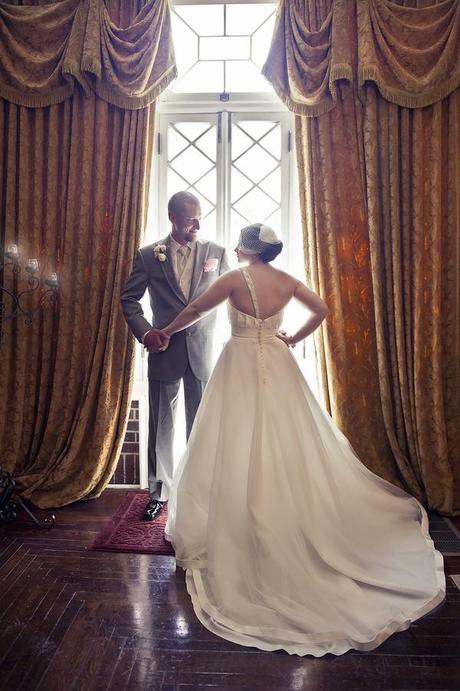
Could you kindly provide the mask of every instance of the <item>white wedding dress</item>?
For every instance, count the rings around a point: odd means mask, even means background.
[[[280,649],[299,655],[344,654],[348,649],[372,650],[394,632],[403,630],[443,601],[446,592],[442,557],[429,538],[427,513],[415,498],[372,473],[360,462],[349,443],[314,397],[289,349],[276,336],[282,322],[282,311],[266,319],[259,318],[255,291],[249,273],[243,270],[254,304],[255,318],[228,305],[233,335],[224,348],[206,388],[185,453],[177,472],[170,498],[166,537],[175,547],[177,563],[186,570],[186,583],[198,619],[212,632],[230,641],[268,651]]]

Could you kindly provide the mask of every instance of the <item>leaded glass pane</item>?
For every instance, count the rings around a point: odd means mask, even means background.
[[[168,199],[177,192],[187,189],[188,185],[187,181],[185,180],[177,174],[170,168],[168,168],[167,177],[167,195]]]
[[[216,212],[217,211],[213,210],[206,216],[202,218],[201,225],[200,235],[208,240],[216,241],[217,237],[217,221]]]
[[[225,63],[225,87],[227,92],[240,92],[244,93],[253,92],[268,92],[272,90],[272,86],[262,75],[259,68],[251,60],[245,61],[227,60]]]
[[[246,193],[254,185],[247,177],[242,174],[234,167],[232,168],[231,187],[231,200],[233,204],[236,201]]]
[[[173,12],[171,15],[171,22],[174,39],[174,47],[177,70],[179,75],[183,76],[198,60],[198,36]]]
[[[274,229],[281,241],[283,236],[283,231],[281,223],[281,210],[279,207],[278,209],[264,220],[264,221]]]
[[[271,86],[260,73],[261,67],[267,55],[275,21],[275,3],[237,4],[228,3],[216,5],[180,5],[172,7],[172,27],[178,71],[178,78],[170,89],[176,93],[237,92],[271,92]]]
[[[254,188],[238,201],[234,205],[235,210],[251,222],[256,222],[263,221],[269,217],[278,208],[278,204],[274,201],[258,188]]]
[[[214,205],[210,203],[208,199],[207,199],[201,194],[199,192],[195,187],[189,187],[189,191],[196,196],[199,200],[201,206],[202,216],[203,222],[208,215],[215,209]]]
[[[198,36],[215,36],[224,34],[224,4],[219,5],[178,5],[173,8],[173,14],[177,14]]]
[[[173,158],[186,148],[190,143],[178,132],[171,126],[168,131],[168,156],[170,160]]]
[[[216,206],[216,169],[214,168],[202,178],[195,184],[196,189]]]
[[[239,236],[241,229],[245,227],[250,224],[250,221],[242,216],[232,207],[230,218],[231,234],[231,245],[233,249],[238,242]]]
[[[259,182],[266,175],[277,167],[277,161],[258,145],[254,145],[251,149],[238,158],[234,163],[236,168],[255,182]]]
[[[204,135],[200,137],[195,141],[195,145],[204,153],[210,158],[214,161],[216,160],[216,133],[214,127],[207,131]]]
[[[275,21],[275,13],[273,12],[269,19],[254,32],[251,38],[252,54],[252,59],[257,66],[261,69],[267,57],[273,34]]]
[[[246,4],[227,4],[226,13],[226,34],[231,35],[252,34],[270,17],[275,18],[275,7],[273,3],[253,4],[248,3]]]
[[[208,122],[191,121],[171,122],[168,127],[168,155],[167,194],[168,198],[177,191],[188,190],[197,196],[200,201],[202,213],[202,228],[203,236],[212,239],[216,238],[217,173],[216,168],[216,126]]]
[[[260,139],[259,144],[266,150],[274,156],[280,160],[281,154],[281,146],[280,125],[272,128],[272,130],[266,135]]]
[[[200,39],[199,56],[199,60],[226,60],[230,59],[241,60],[248,60],[250,57],[250,36],[225,37],[204,37]]]
[[[268,194],[279,203],[281,202],[281,170],[278,166],[273,172],[260,182],[259,186]]]
[[[246,133],[242,131],[240,127],[236,126],[232,128],[232,154],[233,160],[239,156],[253,145],[253,141]]]
[[[281,208],[281,126],[279,121],[263,120],[238,120],[233,123],[232,130],[231,204],[231,237],[236,242],[239,229],[245,225],[255,222],[268,222],[280,232]]]
[[[266,120],[258,121],[254,120],[252,121],[248,121],[240,122],[237,125],[251,137],[256,140],[257,140],[266,135],[269,131],[273,129],[275,123]]]
[[[192,184],[206,173],[213,167],[213,163],[211,161],[195,148],[189,147],[172,161],[170,164],[173,169],[183,177],[190,181]]]
[[[177,130],[189,140],[192,142],[207,132],[210,128],[210,124],[207,122],[198,122],[190,121],[186,122],[174,123],[173,127]]]
[[[197,62],[180,80],[173,83],[173,90],[179,92],[185,93],[214,92],[220,92],[224,91],[224,61],[207,61],[205,62]]]

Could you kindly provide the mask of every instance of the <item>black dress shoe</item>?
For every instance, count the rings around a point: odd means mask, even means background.
[[[144,510],[143,517],[144,520],[151,521],[155,520],[160,514],[165,503],[155,499],[151,499],[147,504]]]

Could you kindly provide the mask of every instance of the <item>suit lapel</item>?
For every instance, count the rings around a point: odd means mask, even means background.
[[[166,245],[167,251],[167,260],[163,262],[160,262],[161,267],[171,289],[181,302],[185,305],[188,303],[178,284],[175,275],[172,262],[171,250],[170,241],[170,235],[164,240],[162,240],[155,244],[162,244]]]
[[[192,276],[189,297],[189,302],[191,302],[193,298],[203,273],[203,266],[206,260],[209,250],[209,242],[202,242],[197,240],[197,245],[196,249],[194,266]]]

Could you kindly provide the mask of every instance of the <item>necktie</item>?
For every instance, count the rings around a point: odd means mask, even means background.
[[[190,250],[190,248],[186,245],[179,247],[176,253],[176,267],[178,280],[180,281],[184,272],[187,262]]]

